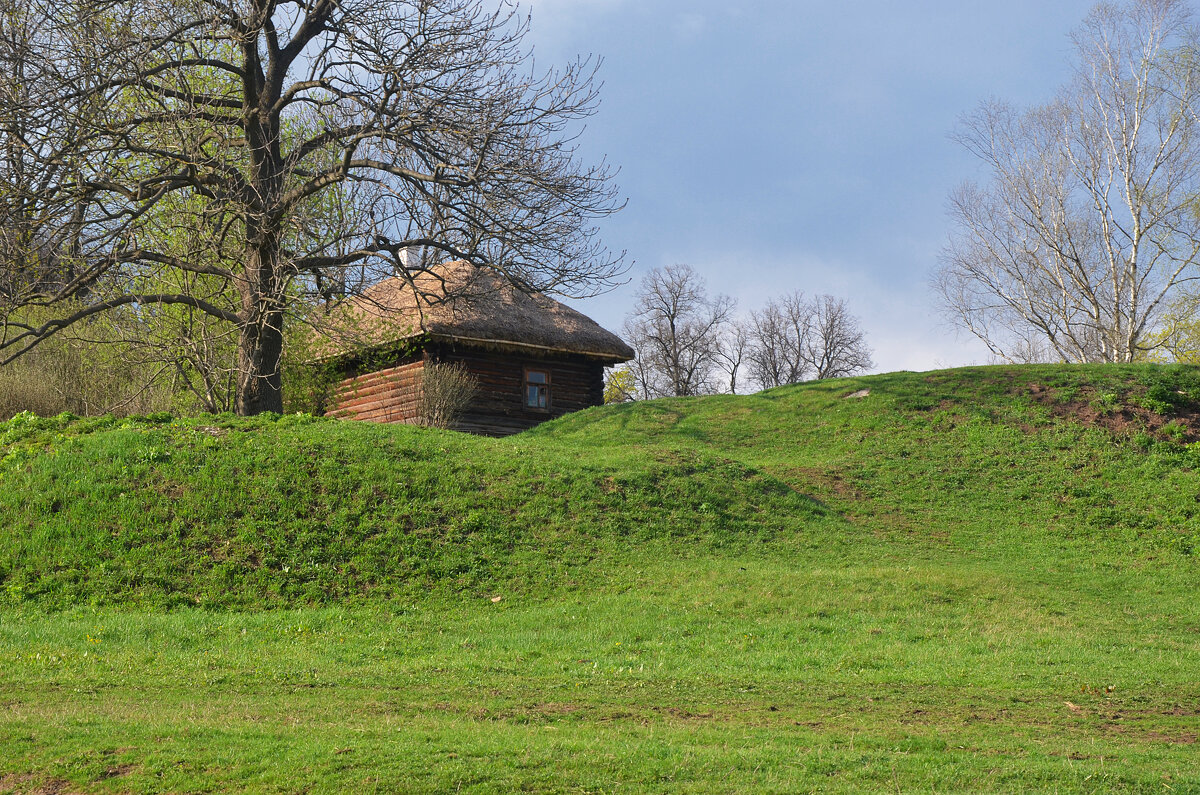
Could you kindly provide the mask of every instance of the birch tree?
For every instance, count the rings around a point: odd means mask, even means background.
[[[1039,340],[1062,361],[1132,362],[1155,344],[1150,336],[1166,304],[1180,287],[1196,280],[1200,238],[1200,39],[1187,5],[1180,0],[1137,0],[1128,4],[1098,4],[1073,36],[1075,69],[1072,81],[1047,105],[1022,110],[1002,102],[987,102],[964,120],[956,138],[985,165],[990,178],[982,185],[968,182],[950,194],[950,213],[955,229],[933,282],[954,322],[980,338],[998,359],[1021,359],[1033,340]]]

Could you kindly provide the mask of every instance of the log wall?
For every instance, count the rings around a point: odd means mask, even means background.
[[[524,356],[457,345],[437,345],[422,353],[410,355],[388,368],[344,379],[334,389],[328,416],[379,422],[418,422],[423,369],[427,361],[460,363],[479,381],[479,393],[453,426],[458,430],[492,436],[502,436],[523,431],[551,418],[603,403],[603,364],[576,356],[539,357]],[[524,404],[525,372],[528,367],[550,372],[550,408],[545,410],[527,408]]]
[[[504,436],[531,428],[547,420],[603,402],[603,364],[580,357],[530,357],[462,347],[445,346],[430,351],[431,358],[440,361],[461,363],[479,381],[479,393],[455,425],[455,429],[490,436]],[[548,410],[531,409],[524,406],[525,368],[541,369],[550,373],[550,406]]]
[[[345,379],[335,386],[327,416],[378,422],[415,422],[419,414],[421,376],[425,361],[421,357],[381,370]]]

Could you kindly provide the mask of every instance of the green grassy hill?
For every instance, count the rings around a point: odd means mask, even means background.
[[[1200,368],[1145,366],[989,367],[806,383],[753,396],[666,400],[590,409],[507,439],[294,417],[112,420],[20,417],[0,426],[0,704],[0,790],[57,786],[99,791],[336,791],[374,785],[381,790],[921,790],[1200,791],[1200,611],[1196,604],[1200,547]]]
[[[480,592],[502,586],[540,595],[609,578],[609,565],[641,565],[642,559],[731,553],[866,557],[954,551],[976,559],[1048,559],[1117,571],[1153,566],[1191,567],[1200,507],[1200,447],[1191,447],[1193,411],[1200,407],[1200,371],[1178,368],[968,368],[931,374],[899,374],[807,384],[745,397],[663,400],[583,411],[515,438],[492,440],[408,427],[349,423],[300,417],[100,420],[18,418],[0,427],[0,513],[6,531],[0,542],[0,578],[9,604],[273,607],[411,597],[429,590]]]

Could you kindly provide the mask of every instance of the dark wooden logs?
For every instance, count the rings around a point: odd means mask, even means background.
[[[455,344],[436,344],[406,361],[385,369],[347,378],[335,387],[330,416],[381,422],[420,422],[421,373],[427,362],[435,361],[461,364],[477,379],[479,387],[477,395],[455,424],[454,429],[491,436],[503,436],[530,428],[544,421],[603,402],[603,363],[580,356],[532,353],[528,355]],[[549,373],[549,407],[544,410],[525,406],[525,372],[531,368]]]

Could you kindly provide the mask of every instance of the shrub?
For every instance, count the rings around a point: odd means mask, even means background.
[[[43,343],[11,363],[0,367],[0,421],[28,410],[40,416],[52,416],[67,411],[84,417],[111,413],[122,415],[191,407],[178,407],[169,383],[160,370],[141,366],[127,359],[120,345],[64,333]],[[84,327],[82,331],[98,330]]]
[[[478,380],[462,365],[457,363],[440,363],[430,362],[423,367],[421,405],[420,413],[422,424],[432,427],[443,428],[450,428],[479,392]]]

